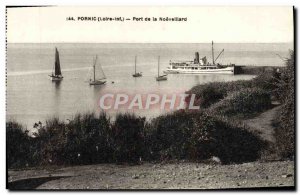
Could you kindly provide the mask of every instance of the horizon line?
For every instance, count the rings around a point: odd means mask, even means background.
[[[176,42],[5,42],[8,44],[203,44],[203,43],[207,44],[211,44],[212,42],[192,42],[188,43]],[[285,43],[294,43],[294,41],[290,41],[286,42],[214,42],[216,44],[229,44],[227,43],[234,44],[242,44],[240,43],[247,44],[254,44],[252,43],[259,44],[264,44]]]

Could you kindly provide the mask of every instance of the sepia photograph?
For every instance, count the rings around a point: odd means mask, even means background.
[[[232,190],[295,190],[295,161],[296,157],[295,118],[295,30],[296,8],[292,6],[144,6],[6,6],[6,188],[11,191],[24,190]]]

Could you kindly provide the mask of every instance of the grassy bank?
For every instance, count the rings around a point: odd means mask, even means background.
[[[129,114],[119,114],[113,123],[104,113],[97,117],[93,114],[79,115],[67,124],[55,119],[48,120],[45,125],[41,124],[37,126],[38,133],[33,137],[28,136],[28,132],[21,128],[18,124],[11,122],[7,123],[7,129],[8,167],[15,168],[27,166],[53,165],[66,165],[108,163],[112,162],[117,163],[139,163],[142,161],[158,161],[187,159],[188,160],[201,160],[210,158],[217,155],[223,163],[236,163],[252,161],[256,160],[259,156],[261,150],[266,144],[256,136],[250,133],[242,126],[234,126],[220,119],[215,118],[204,112],[188,112],[184,110],[161,116],[150,122],[146,122],[144,118]]]
[[[221,101],[227,101],[224,99],[235,99],[236,104],[242,104],[239,106],[244,106],[244,104],[249,103],[256,98],[264,97],[265,100],[262,100],[262,103],[268,104],[269,99],[274,98],[272,99],[277,99],[278,97],[276,89],[277,89],[278,77],[277,73],[274,69],[274,71],[259,75],[253,79],[249,80],[243,80],[227,82],[214,82],[196,86],[190,90],[185,93],[190,94],[195,94],[196,98],[195,102],[201,109],[205,109],[211,107],[212,105]],[[247,98],[246,94],[249,94],[251,96],[255,96],[251,99],[244,99]],[[244,93],[246,95],[241,95]]]
[[[254,161],[260,158],[261,153],[269,144],[261,140],[258,135],[249,130],[242,124],[237,121],[252,116],[271,108],[271,100],[280,100],[284,106],[279,114],[276,135],[278,142],[278,150],[282,156],[291,157],[294,153],[293,143],[294,121],[294,87],[293,83],[294,79],[293,54],[291,54],[291,59],[287,61],[288,67],[281,73],[274,71],[262,74],[249,81],[220,82],[210,83],[193,87],[187,94],[196,94],[196,102],[202,108],[198,111],[181,110],[160,116],[148,122],[145,118],[129,114],[119,114],[113,122],[104,112],[99,117],[92,113],[77,115],[67,123],[63,122],[56,118],[50,119],[44,124],[40,123],[35,125],[37,132],[34,137],[28,136],[28,131],[15,122],[6,122],[7,144],[7,161],[8,168],[14,168],[49,165],[74,165],[104,163],[140,163],[144,161],[160,161],[185,159],[195,161],[209,159],[216,156],[225,164]]]
[[[255,116],[271,107],[271,101],[278,101],[283,105],[277,114],[276,121],[274,121],[276,144],[274,147],[280,158],[294,158],[295,152],[294,145],[295,147],[295,117],[295,75],[294,52],[290,50],[290,54],[289,58],[285,60],[285,67],[280,68],[277,73],[278,68],[269,68],[267,69],[263,67],[260,69],[255,68],[260,74],[254,79],[245,81],[223,82],[215,82],[196,86],[187,92],[189,94],[196,94],[196,98],[195,102],[199,105],[202,110],[206,110],[216,116],[223,117],[236,120],[249,118]]]
[[[295,154],[295,81],[296,83],[295,76],[295,66],[294,59],[295,59],[293,51],[290,51],[290,57],[286,61],[286,67],[280,76],[278,82],[278,87],[276,92],[279,100],[282,104],[282,109],[278,112],[277,117],[278,120],[274,122],[275,127],[275,135],[278,143],[277,148],[280,154],[284,158],[294,158]]]

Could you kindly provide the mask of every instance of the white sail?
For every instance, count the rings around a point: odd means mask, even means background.
[[[92,85],[101,85],[106,83],[107,82],[103,79],[107,79],[106,78],[105,74],[100,64],[98,66],[97,63],[97,55],[96,57],[93,61],[93,78],[91,78],[89,82],[91,86]],[[100,70],[97,69],[99,68]]]
[[[98,63],[97,56],[96,57],[94,60],[94,67],[93,65],[94,69],[94,71],[95,77],[94,75],[94,80],[101,80],[106,79],[105,73],[104,72],[100,63]]]
[[[106,76],[102,68],[101,64],[99,65],[101,72],[101,77],[98,78],[100,79],[106,79]]]

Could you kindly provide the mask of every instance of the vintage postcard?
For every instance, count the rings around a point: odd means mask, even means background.
[[[220,189],[274,189],[295,189],[295,120],[294,7],[290,6],[189,6],[178,7],[174,6],[147,7],[135,6],[118,7],[90,6],[55,6],[35,7],[7,6],[6,11],[7,46],[6,83],[6,145],[7,189],[12,190],[164,190],[191,189],[195,190]]]

